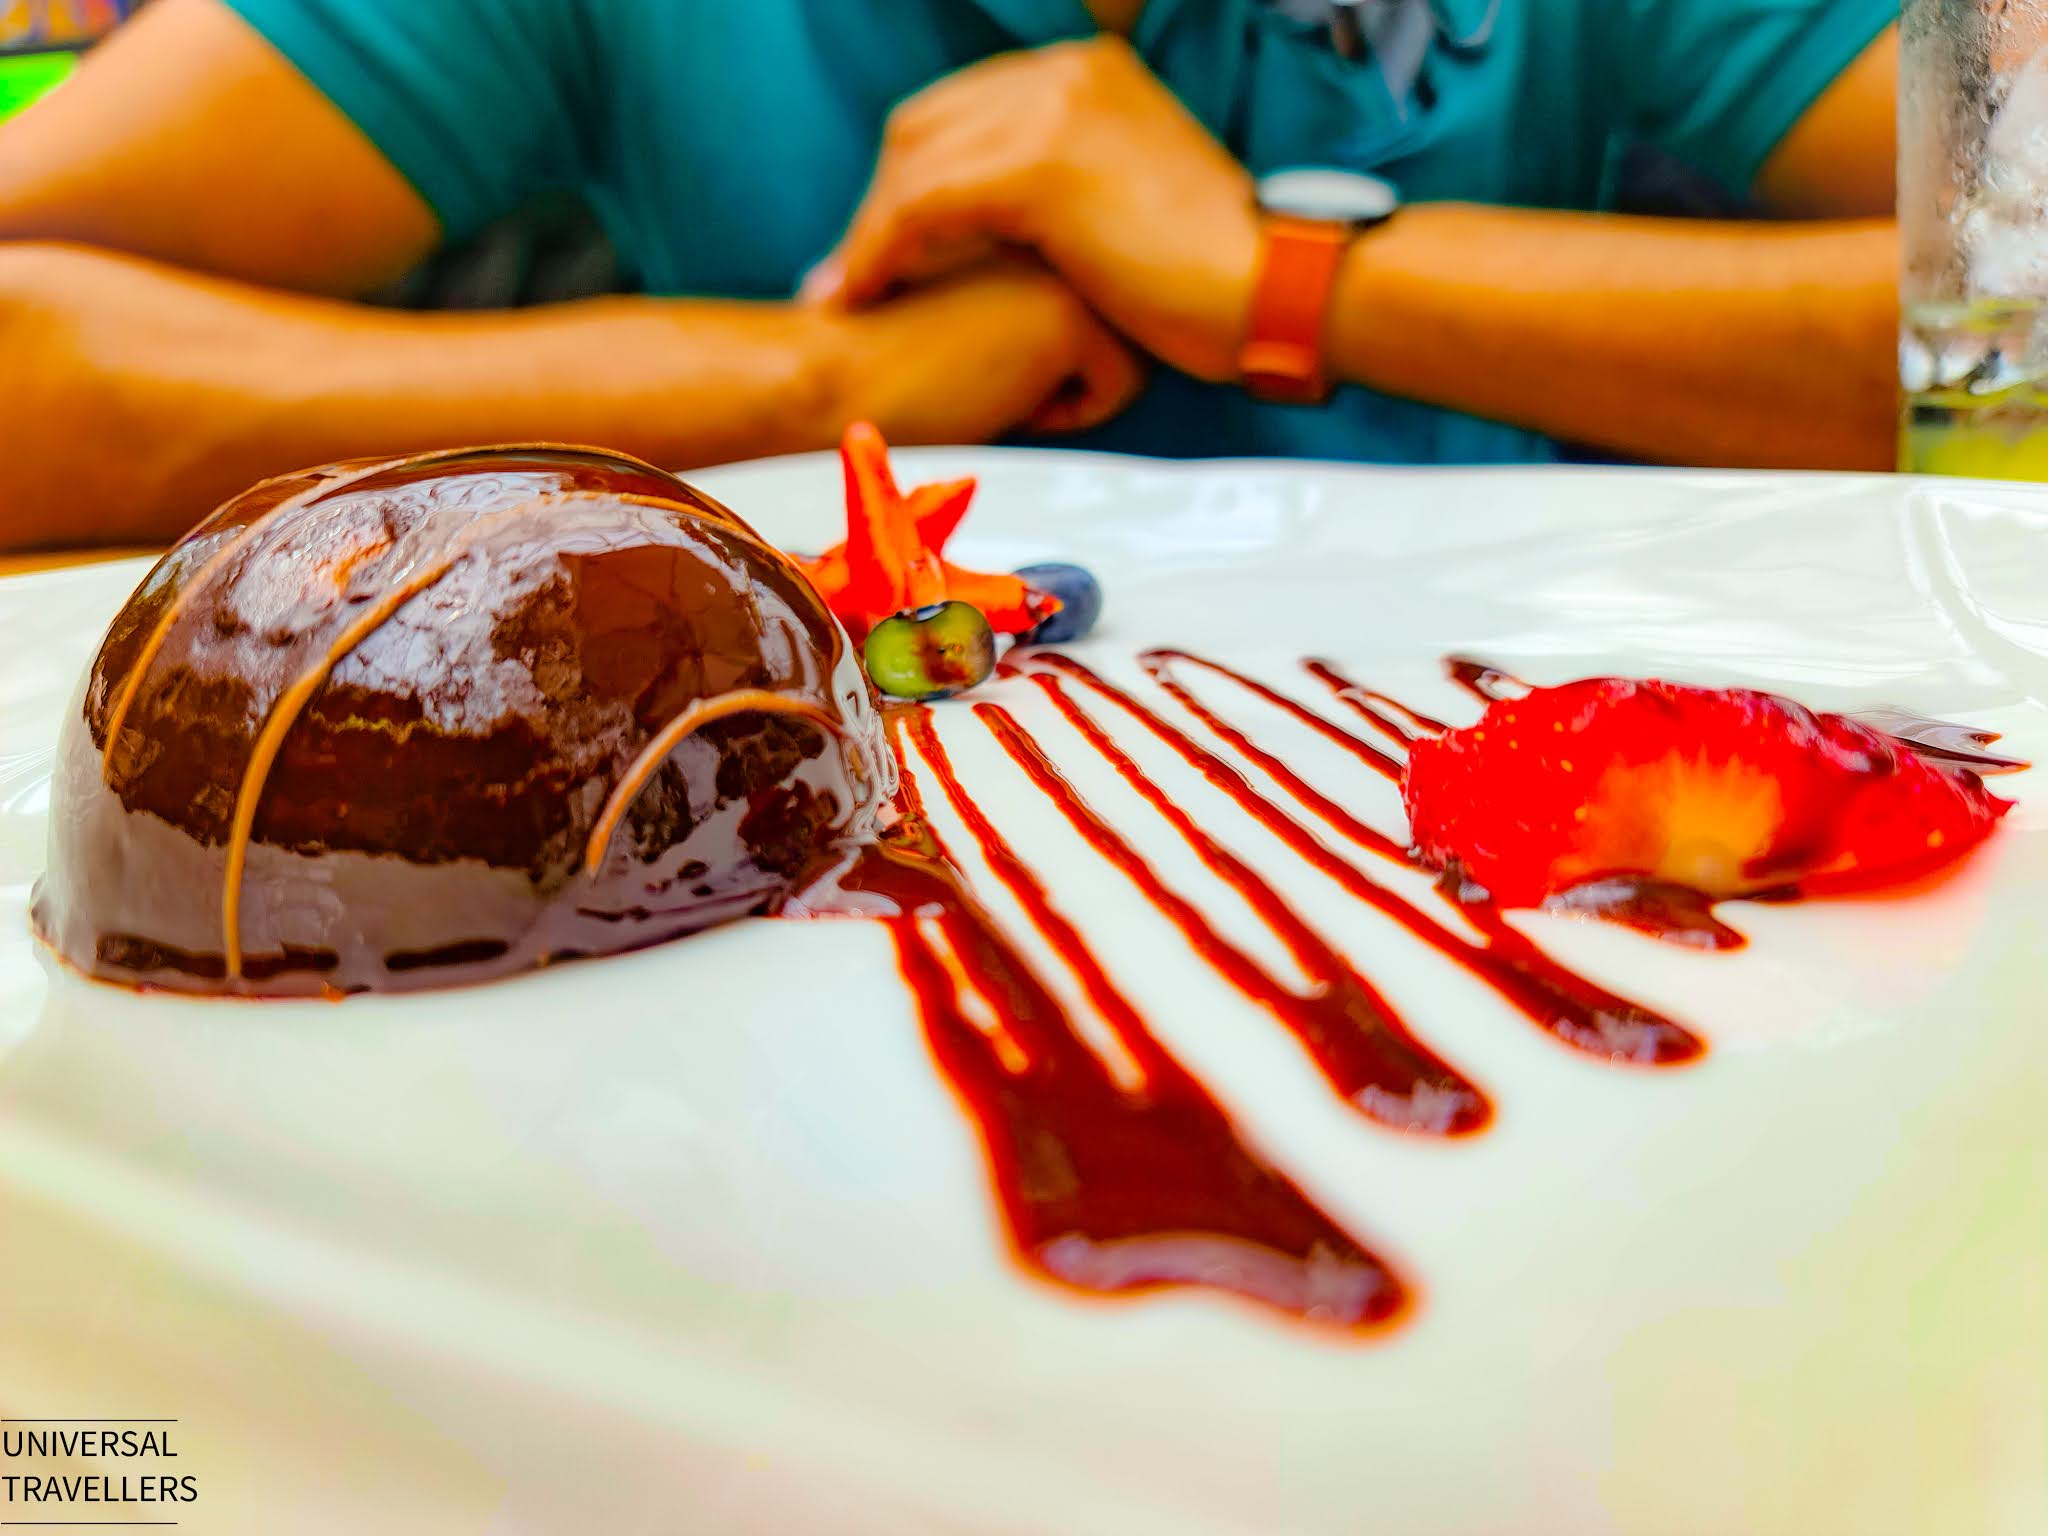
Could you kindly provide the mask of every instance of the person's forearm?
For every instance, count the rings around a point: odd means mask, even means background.
[[[788,306],[608,299],[533,311],[487,314],[404,314],[273,293],[96,252],[61,247],[0,245],[0,396],[9,402],[0,447],[0,543],[23,545],[169,539],[256,478],[335,458],[484,441],[542,440],[598,443],[678,466],[824,445],[837,415],[832,396],[839,385],[818,315]]]
[[[1557,438],[1657,460],[1708,464],[1882,469],[1892,466],[1895,430],[1896,240],[1889,221],[1787,225],[1705,223],[1437,204],[1416,206],[1359,240],[1346,262],[1328,333],[1333,365],[1343,376],[1378,389],[1530,427]]]

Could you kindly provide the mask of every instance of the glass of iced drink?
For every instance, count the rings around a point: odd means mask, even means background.
[[[1899,110],[1898,213],[1902,245],[1900,376],[1902,392],[1900,468],[1911,471],[2048,481],[2048,0],[1904,0]]]

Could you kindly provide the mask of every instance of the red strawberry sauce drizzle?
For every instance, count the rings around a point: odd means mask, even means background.
[[[1740,948],[1747,942],[1742,934],[1715,916],[1713,899],[1689,888],[1650,880],[1616,879],[1585,888],[1551,904],[1554,909],[1590,915],[1682,947],[1722,950]],[[1303,660],[1302,669],[1324,685],[1336,699],[1389,739],[1404,745],[1448,730],[1446,723],[1349,679],[1329,662],[1313,658]],[[1483,703],[1524,696],[1531,686],[1493,664],[1464,656],[1446,657],[1444,670],[1451,681]],[[1496,910],[1483,899],[1469,900],[1462,881],[1447,873],[1436,889],[1445,900],[1461,908],[1482,929],[1498,934],[1503,927]]]
[[[1084,1293],[1106,1295],[1189,1285],[1230,1292],[1319,1326],[1369,1335],[1411,1309],[1409,1286],[1242,1137],[1223,1108],[1166,1049],[1040,876],[968,794],[925,706],[893,706],[884,718],[901,766],[900,820],[885,836],[804,885],[783,907],[785,917],[863,916],[886,925],[935,1058],[978,1132],[1012,1250],[1029,1271]],[[1137,659],[1156,690],[1275,789],[1269,791],[1157,709],[1068,656],[1026,649],[1001,662],[999,672],[1035,684],[1069,731],[1250,910],[1292,958],[1306,985],[1280,977],[1225,934],[1078,791],[1012,710],[984,700],[967,712],[1075,835],[1178,930],[1195,958],[1289,1033],[1344,1105],[1394,1133],[1454,1139],[1484,1131],[1494,1112],[1483,1090],[1415,1033],[1383,992],[1245,859],[1214,837],[1113,738],[1101,716],[1132,722],[1248,815],[1266,835],[1350,896],[1486,986],[1554,1039],[1604,1063],[1663,1068],[1699,1060],[1705,1044],[1681,1024],[1612,992],[1552,959],[1452,864],[1433,885],[1450,910],[1408,899],[1359,860],[1412,868],[1411,850],[1315,786],[1183,679],[1191,671],[1282,714],[1411,799],[1408,750],[1448,751],[1448,725],[1311,657],[1301,666],[1369,736],[1242,672],[1185,651],[1155,648]],[[841,445],[848,495],[847,540],[803,566],[856,637],[887,616],[952,597],[976,604],[997,631],[1021,633],[1057,603],[1014,578],[974,574],[942,559],[974,489],[971,481],[899,491],[876,429],[855,423]],[[1573,887],[1550,903],[1694,947],[1723,950],[1743,943],[1703,894],[1640,878]],[[906,745],[990,870],[1085,997],[1094,1022],[1072,1013],[978,899],[928,817]],[[1933,761],[1992,772],[2024,766],[1981,751],[1993,736],[1901,715],[1887,729]],[[1531,686],[1488,662],[1455,655],[1444,662],[1449,680],[1484,704],[1524,698]]]
[[[1189,1286],[1231,1293],[1327,1331],[1372,1337],[1413,1311],[1414,1287],[1251,1145],[1204,1086],[1171,1055],[1042,879],[966,791],[924,705],[890,710],[889,736],[904,764],[900,825],[794,898],[784,916],[876,918],[887,926],[936,1061],[979,1135],[1012,1252],[1028,1273],[1100,1298]],[[1338,850],[1345,844],[1385,863],[1408,864],[1406,849],[1322,793],[1182,680],[1193,669],[1263,701],[1392,783],[1405,773],[1399,758],[1281,691],[1211,659],[1167,648],[1141,654],[1140,666],[1169,699],[1278,787],[1276,798],[1136,695],[1063,654],[1025,650],[999,668],[1038,687],[1067,726],[1274,934],[1310,983],[1298,991],[1224,936],[1069,780],[1010,708],[982,701],[968,712],[1075,833],[1182,933],[1195,957],[1290,1032],[1339,1098],[1364,1117],[1399,1133],[1457,1138],[1484,1130],[1493,1111],[1481,1088],[1416,1035],[1376,986],[1243,859],[1209,833],[1119,745],[1096,714],[1105,709],[1143,728],[1312,868],[1488,987],[1554,1039],[1605,1064],[1664,1068],[1698,1061],[1705,1044],[1685,1027],[1566,968],[1449,873],[1436,883],[1453,920],[1418,907]],[[926,815],[906,746],[966,829],[981,858],[1078,985],[1100,1025],[1077,1020],[978,899]],[[1574,892],[1562,906],[1681,944],[1720,950],[1743,942],[1699,893],[1647,882],[1614,881]],[[1311,658],[1303,670],[1397,750],[1444,724]],[[1894,712],[1882,728],[1940,760],[1991,772],[2025,765],[1980,752],[1987,734]],[[1489,663],[1451,657],[1447,675],[1481,701],[1520,697],[1528,686]]]
[[[1340,702],[1367,721],[1372,727],[1398,743],[1406,744],[1425,736],[1439,735],[1449,728],[1443,721],[1405,705],[1385,694],[1352,682],[1337,671],[1333,664],[1317,658],[1307,658],[1301,663],[1305,672],[1325,684]]]
[[[1249,1144],[1205,1088],[1162,1047],[1036,874],[966,793],[923,705],[892,709],[887,724],[900,755],[906,738],[1000,881],[1070,970],[1114,1037],[1109,1052],[1094,1045],[970,889],[926,815],[914,781],[905,773],[901,825],[796,899],[787,916],[858,916],[881,920],[889,931],[933,1053],[980,1138],[1012,1250],[1027,1270],[1081,1292],[1102,1296],[1191,1285],[1231,1292],[1313,1325],[1354,1335],[1381,1332],[1412,1306],[1413,1293],[1387,1262],[1361,1244]],[[1037,750],[1011,721],[1016,750]]]
[[[1471,657],[1454,655],[1445,658],[1444,668],[1451,681],[1483,703],[1522,697],[1531,691],[1531,684],[1489,663]]]
[[[1459,905],[1487,942],[1476,944],[1460,936],[1343,857],[1228,764],[1131,695],[1066,656],[1047,655],[1038,662],[1083,684],[1163,742],[1313,867],[1490,986],[1538,1026],[1576,1048],[1607,1059],[1641,1065],[1673,1065],[1699,1057],[1705,1045],[1680,1024],[1601,988],[1554,961],[1484,904]],[[1168,694],[1268,775],[1300,806],[1348,841],[1385,861],[1407,863],[1403,846],[1360,821],[1223,718],[1171,675],[1174,662],[1197,664],[1270,700],[1282,700],[1303,721],[1322,718],[1221,664],[1173,651],[1152,651],[1140,659]],[[1058,700],[1065,692],[1055,683],[1039,682]],[[1363,744],[1322,720],[1334,736]]]
[[[1998,734],[1893,708],[1879,708],[1859,712],[1851,718],[1892,737],[1937,766],[1968,769],[1981,776],[2015,773],[2031,766],[2027,761],[1984,750],[1999,738]]]
[[[1047,690],[1065,715],[1211,870],[1233,888],[1291,953],[1311,985],[1305,993],[1287,986],[1219,933],[1196,908],[1161,879],[1122,836],[1078,794],[1009,712],[993,704],[976,705],[975,712],[1026,775],[1091,847],[1133,884],[1180,929],[1193,951],[1234,988],[1261,1005],[1300,1040],[1334,1090],[1362,1113],[1395,1129],[1453,1136],[1481,1130],[1492,1116],[1482,1092],[1412,1035],[1383,996],[1244,862],[1206,832],[1138,767],[1093,720],[1053,683]]]
[[[890,736],[905,764],[901,825],[794,899],[785,916],[874,918],[887,926],[935,1058],[979,1136],[1011,1250],[1028,1273],[1096,1297],[1191,1286],[1234,1294],[1329,1331],[1376,1335],[1413,1309],[1413,1285],[1263,1156],[1156,1035],[1104,963],[1102,937],[1085,938],[1039,875],[967,793],[923,705],[890,711]],[[1384,749],[1272,686],[1187,651],[1153,650],[1139,662],[1167,698],[1273,784],[1269,792],[1134,693],[1060,653],[1019,651],[1000,670],[1035,685],[1081,744],[1108,766],[1270,930],[1309,981],[1305,990],[1280,978],[1224,935],[1068,779],[1012,709],[987,701],[966,710],[1071,830],[1182,933],[1196,959],[1290,1032],[1339,1098],[1363,1117],[1401,1134],[1456,1137],[1483,1131],[1493,1112],[1483,1089],[1430,1048],[1372,982],[1246,861],[1203,828],[1108,732],[1104,712],[1136,725],[1241,808],[1268,835],[1357,900],[1480,981],[1555,1040],[1606,1065],[1667,1068],[1700,1060],[1705,1044],[1684,1026],[1563,966],[1486,901],[1464,900],[1453,875],[1437,883],[1449,912],[1412,901],[1369,873],[1356,856],[1406,866],[1407,850],[1317,789],[1186,681],[1190,670],[1261,700],[1392,783],[1404,773],[1395,751],[1443,724],[1312,659],[1303,670],[1389,744]],[[1070,974],[1099,1022],[1075,1017],[979,900],[926,815],[916,778],[934,784],[996,879]],[[1618,882],[1575,899],[1577,910],[1682,943],[1718,949],[1741,942],[1700,895]],[[1498,667],[1454,658],[1450,676],[1478,698],[1518,697],[1524,687]]]

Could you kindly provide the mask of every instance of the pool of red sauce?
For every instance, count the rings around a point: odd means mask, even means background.
[[[888,733],[904,767],[900,821],[886,837],[807,885],[782,915],[876,919],[887,927],[936,1061],[979,1134],[1012,1250],[1026,1269],[1081,1292],[1103,1296],[1191,1285],[1235,1294],[1316,1326],[1371,1336],[1412,1310],[1415,1284],[1271,1163],[1196,1078],[1171,1055],[1050,890],[965,789],[924,705],[891,710]],[[1275,796],[1134,693],[1059,652],[1016,652],[1001,670],[1038,688],[1063,720],[1272,932],[1310,983],[1305,990],[1280,978],[1223,934],[1078,792],[1011,708],[981,701],[966,710],[1085,843],[1181,932],[1194,956],[1293,1035],[1339,1100],[1399,1134],[1454,1138],[1483,1131],[1493,1115],[1485,1090],[1426,1043],[1363,973],[1244,860],[1210,834],[1118,744],[1103,718],[1138,726],[1238,805],[1271,836],[1353,896],[1480,981],[1561,1045],[1622,1068],[1671,1068],[1700,1060],[1706,1045],[1682,1024],[1566,968],[1450,871],[1435,884],[1442,906],[1424,907],[1374,876],[1374,863],[1409,866],[1409,851],[1319,790],[1187,684],[1196,673],[1264,702],[1397,785],[1405,771],[1400,749],[1446,724],[1311,658],[1301,667],[1377,741],[1222,662],[1163,648],[1139,659],[1165,697],[1279,788]],[[993,873],[1076,981],[1103,1028],[1084,1030],[977,897],[930,819],[909,759],[914,755]],[[1557,906],[1682,945],[1727,950],[1744,942],[1700,892],[1619,880],[1575,892]],[[1936,761],[1983,774],[2026,766],[1984,751],[1993,735],[1892,710],[1869,721]],[[1453,656],[1446,674],[1481,702],[1520,696],[1528,686],[1492,664]]]

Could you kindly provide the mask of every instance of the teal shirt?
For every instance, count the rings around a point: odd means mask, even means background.
[[[458,240],[540,192],[571,189],[590,202],[635,279],[651,293],[781,298],[838,239],[866,183],[887,111],[907,93],[979,57],[1094,31],[1082,0],[228,0],[381,148]],[[1735,190],[1747,189],[1772,148],[1834,77],[1897,16],[1898,0],[1497,0],[1436,0],[1441,32],[1423,69],[1429,105],[1392,100],[1378,70],[1338,59],[1320,32],[1250,0],[1149,0],[1133,41],[1158,75],[1255,173],[1297,164],[1344,165],[1389,177],[1411,201],[1451,199],[1566,209],[1607,207],[1618,151],[1638,139],[1659,146]],[[1155,454],[1286,455],[1394,462],[1530,462],[1554,457],[1554,445],[1528,431],[1351,387],[1317,408],[1277,406],[1161,369],[1130,411],[1076,443]]]

